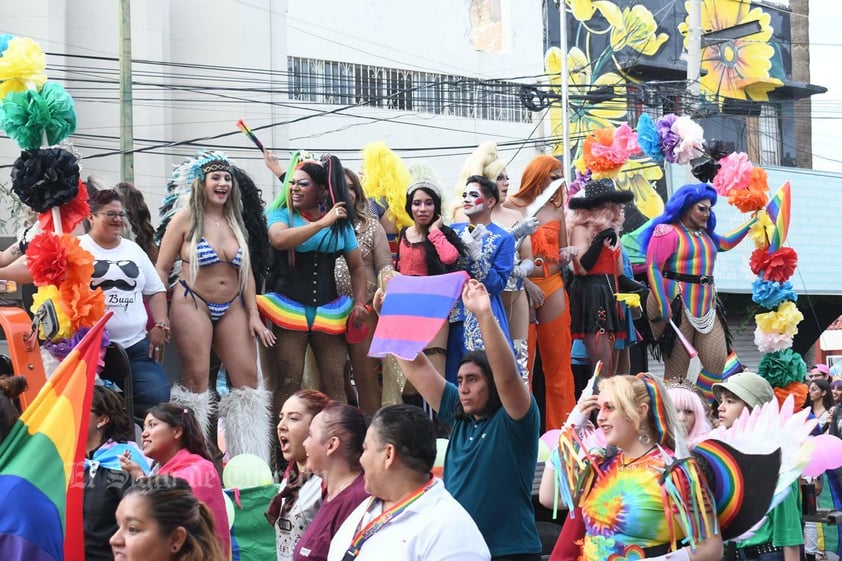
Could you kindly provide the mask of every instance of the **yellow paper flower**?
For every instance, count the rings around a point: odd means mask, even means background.
[[[797,324],[804,319],[803,315],[798,309],[795,303],[791,301],[786,301],[779,305],[777,310],[771,312],[759,314],[755,316],[757,326],[762,332],[786,334],[790,336],[794,336],[798,333]]]
[[[572,145],[581,145],[589,132],[597,129],[616,127],[623,123],[626,115],[627,103],[625,96],[625,80],[619,75],[613,72],[604,73],[592,81],[591,62],[581,49],[573,46],[567,55],[568,69],[568,78],[571,94],[578,95],[593,93],[602,86],[610,92],[611,98],[602,100],[578,99],[570,100],[568,117],[570,125],[569,133]],[[550,78],[550,84],[557,89],[560,84],[561,61],[562,51],[554,47],[549,49],[545,57],[545,69]],[[565,114],[559,104],[552,104],[549,110],[552,131],[552,135],[559,139],[562,135],[562,120]],[[554,154],[562,154],[563,148],[559,141],[554,148]],[[574,159],[579,153],[573,153]]]
[[[46,63],[46,58],[37,42],[29,38],[21,37],[15,37],[9,41],[7,48],[0,57],[0,99],[4,98],[8,93],[24,91],[28,89],[40,90],[48,80],[45,73]]]
[[[750,228],[748,234],[749,238],[754,242],[756,248],[765,249],[769,247],[769,241],[775,233],[775,226],[764,208],[757,213],[757,220]]]
[[[768,75],[775,50],[769,43],[773,33],[769,14],[758,7],[752,9],[749,0],[731,0],[727,1],[703,0],[701,28],[707,31],[715,31],[754,21],[760,22],[761,31],[752,35],[726,41],[703,48],[701,67],[708,72],[700,79],[702,93],[711,98],[722,97],[763,101],[768,100],[768,93],[782,85],[781,81]],[[684,36],[684,47],[687,48],[689,23],[686,19],[678,28]],[[686,0],[685,6],[689,14],[690,0]]]
[[[653,218],[662,214],[664,210],[664,202],[652,185],[663,177],[662,169],[648,158],[639,159],[630,159],[620,171],[614,179],[618,189],[630,191],[635,195],[634,204],[640,212],[648,218]]]
[[[59,339],[64,338],[70,338],[73,334],[71,322],[61,303],[61,297],[58,288],[54,285],[44,285],[39,287],[33,298],[33,303],[30,309],[34,314],[42,304],[48,299],[52,300],[55,308],[58,321],[59,330],[55,338]],[[40,328],[39,337],[44,340],[45,336],[42,328]]]
[[[653,56],[670,37],[665,33],[657,34],[658,25],[653,15],[645,6],[638,4],[631,8],[627,7],[623,10],[622,15],[616,23],[610,19],[603,9],[603,13],[612,25],[610,40],[612,49],[617,52],[627,46],[644,55]]]

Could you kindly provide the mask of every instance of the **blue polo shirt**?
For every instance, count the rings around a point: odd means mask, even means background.
[[[527,414],[518,421],[512,420],[502,406],[492,417],[477,420],[452,418],[459,408],[458,389],[453,383],[447,383],[442,396],[439,417],[453,427],[445,458],[443,478],[446,488],[474,519],[488,546],[492,557],[517,554],[541,553],[542,547],[536,528],[531,498],[532,486],[536,467],[540,424],[539,411],[534,396]]]

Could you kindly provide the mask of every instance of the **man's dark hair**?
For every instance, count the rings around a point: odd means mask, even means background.
[[[485,378],[489,389],[488,396],[488,400],[484,408],[479,414],[481,416],[489,417],[495,414],[502,405],[489,362],[485,351],[481,350],[470,351],[464,355],[459,364],[459,369],[463,364],[472,363],[478,366]],[[461,403],[459,403],[454,418],[464,419],[468,417],[464,412]]]
[[[401,461],[407,468],[420,473],[430,473],[434,464],[437,452],[434,423],[422,409],[412,405],[401,404],[381,408],[374,416],[372,424],[383,444],[394,446]]]
[[[482,192],[487,198],[490,197],[494,198],[496,203],[499,203],[500,199],[499,190],[495,182],[494,182],[482,175],[471,175],[466,182],[466,186],[471,183],[475,183],[479,184]]]

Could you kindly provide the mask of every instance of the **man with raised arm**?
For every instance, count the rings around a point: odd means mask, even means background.
[[[537,404],[520,377],[509,341],[493,315],[490,296],[485,286],[477,280],[469,280],[463,288],[462,301],[466,309],[477,318],[486,351],[471,351],[464,356],[458,370],[456,384],[445,381],[423,353],[412,361],[398,359],[405,375],[429,404],[438,412],[439,418],[453,427],[444,465],[444,486],[473,517],[491,551],[492,560],[515,559],[519,561],[536,561],[540,559],[541,545],[535,525],[531,491],[536,464],[540,422]]]

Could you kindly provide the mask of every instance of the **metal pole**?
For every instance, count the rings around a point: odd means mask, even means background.
[[[560,48],[562,52],[561,61],[561,95],[562,117],[563,172],[566,186],[570,184],[571,163],[570,146],[569,100],[568,63],[567,26],[566,6],[564,0],[558,0],[560,31]]]
[[[687,78],[688,84],[687,89],[692,109],[686,113],[692,113],[696,106],[700,93],[701,59],[701,39],[702,35],[701,22],[701,6],[702,0],[691,0],[689,3],[688,21],[689,19],[688,34],[687,65]]]
[[[132,62],[131,35],[131,0],[120,0],[119,6],[120,22],[120,47],[119,52],[120,86],[120,138],[121,160],[121,177],[123,182],[134,184],[133,136]]]

